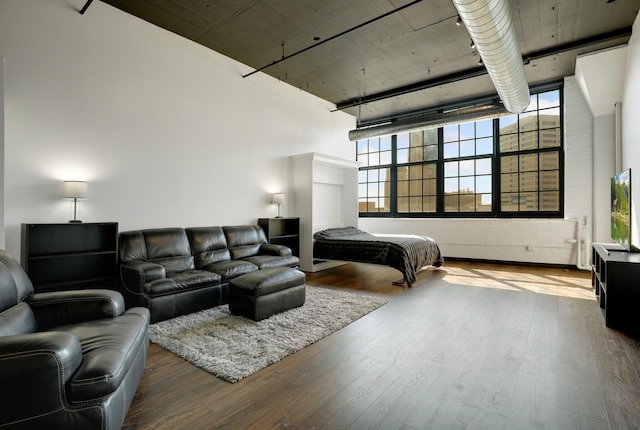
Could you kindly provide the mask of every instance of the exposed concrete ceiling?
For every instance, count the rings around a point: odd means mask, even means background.
[[[341,109],[354,115],[361,124],[371,123],[461,101],[478,96],[492,96],[496,92],[484,68],[478,65],[479,58],[463,25],[456,25],[458,15],[451,0],[125,0],[103,0],[103,2],[178,34],[335,104]],[[577,55],[624,44],[628,41],[640,4],[639,0],[509,0],[528,82],[532,85],[558,80],[574,74]]]

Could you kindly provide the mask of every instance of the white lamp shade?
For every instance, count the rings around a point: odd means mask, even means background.
[[[275,203],[280,204],[284,204],[285,202],[285,194],[283,193],[273,193],[272,196],[271,202],[275,204]]]
[[[87,199],[88,183],[84,181],[64,181],[63,188],[63,199]]]

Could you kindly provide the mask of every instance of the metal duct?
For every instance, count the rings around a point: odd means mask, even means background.
[[[527,107],[530,100],[529,88],[526,79],[523,62],[513,24],[508,0],[452,0],[471,37],[493,83],[507,110],[512,113],[522,113]]]
[[[508,114],[503,105],[499,104],[490,104],[486,105],[478,106],[442,113],[436,113],[429,115],[394,122],[382,125],[368,127],[349,131],[349,139],[353,141],[388,135],[422,130],[440,127],[449,124],[459,123],[492,118]]]

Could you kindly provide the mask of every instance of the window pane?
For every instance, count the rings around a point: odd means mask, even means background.
[[[534,131],[532,132],[528,132],[520,134],[520,150],[529,150],[538,148],[538,131]]]
[[[538,171],[538,154],[532,153],[534,154],[525,154],[520,156],[520,172],[531,171]]]
[[[391,150],[392,146],[392,141],[391,136],[385,136],[380,138],[380,145],[379,150],[382,151],[387,151]]]
[[[463,193],[475,193],[475,182],[474,177],[461,177],[459,180],[459,184],[460,192]]]
[[[491,154],[493,153],[493,138],[481,138],[483,139],[478,139],[476,142],[476,152],[478,155]]]
[[[542,148],[561,147],[561,137],[559,128],[552,129],[540,130],[540,139],[539,146]]]
[[[460,156],[462,157],[471,156],[475,155],[475,140],[468,140],[464,141],[460,141]]]
[[[409,156],[408,153],[408,149],[397,150],[397,162],[401,164],[408,163]]]
[[[560,211],[560,193],[556,191],[557,192],[540,192],[540,211]]]
[[[540,162],[540,170],[552,170],[559,169],[559,153],[554,151],[555,152],[545,152],[541,153],[539,158]]]
[[[530,95],[530,100],[529,104],[525,110],[528,111],[533,111],[538,109],[538,99],[537,94],[532,94],[534,95]]]
[[[380,164],[383,165],[387,165],[392,163],[392,154],[390,151],[387,151],[380,153]]]
[[[520,191],[538,191],[538,172],[529,172],[527,173],[521,173],[520,178]]]
[[[426,156],[426,160],[429,161],[433,161],[438,159],[438,146],[436,145],[431,145],[426,147],[426,152],[427,152]]]
[[[459,175],[462,176],[466,176],[473,175],[475,172],[475,160],[465,160],[459,162]]]
[[[444,130],[443,137],[444,135],[444,142],[448,142],[457,141],[459,140],[459,129],[458,125],[452,125],[448,126],[445,126],[443,130]]]
[[[401,198],[398,198],[397,201],[398,209],[397,207],[398,212],[403,212],[405,213],[409,211],[409,199],[405,197]]]
[[[445,179],[445,194],[448,193],[457,193],[459,188],[458,187],[458,179],[457,177],[455,178],[449,178]]]
[[[550,107],[555,107],[560,106],[560,91],[556,89],[557,90],[553,90],[538,94],[539,101],[540,105],[540,109],[544,109]]]
[[[518,115],[512,115],[500,117],[499,122],[499,126],[500,134],[508,134],[517,133],[518,129]]]
[[[378,152],[374,152],[369,154],[369,165],[372,166],[376,166],[380,164],[380,156],[379,158],[380,153]]]
[[[401,181],[403,182],[398,182],[397,187],[397,194],[400,198],[401,197],[409,196],[409,182],[407,181]]]
[[[414,180],[409,182],[410,186],[410,196],[421,196],[422,194],[422,181],[420,180]]]
[[[438,145],[438,129],[427,129],[429,130],[424,130],[424,144],[427,145]]]
[[[508,135],[500,135],[500,152],[502,153],[518,151],[519,149],[519,140],[520,134],[510,134]]]
[[[369,166],[368,159],[368,154],[362,154],[357,156],[357,161],[360,163],[361,167],[367,167]]]
[[[504,212],[515,212],[519,210],[519,194],[515,193],[504,193],[504,191],[501,195],[501,210]]]
[[[518,179],[518,174],[503,174],[500,176],[501,180],[501,192],[504,193],[514,192],[518,192],[519,188]]]
[[[476,138],[493,137],[493,120],[484,120],[476,122]]]
[[[445,212],[458,212],[458,196],[457,194],[455,195],[445,195],[444,198],[444,203],[445,207],[444,208]]]
[[[411,197],[410,200],[410,212],[422,212],[422,197]]]
[[[373,138],[368,140],[369,142],[369,152],[375,152],[379,151],[380,145],[380,138]]]
[[[459,145],[458,141],[453,143],[447,143],[443,145],[444,158],[454,158],[459,156]]]
[[[487,158],[482,158],[484,159],[479,159],[475,160],[476,166],[476,174],[480,175],[483,174],[489,174],[492,172],[491,159]]]
[[[366,172],[368,172],[368,176],[367,181],[370,182],[378,182],[379,178],[379,169],[371,169]]]
[[[500,170],[502,173],[517,172],[518,170],[518,157],[516,156],[510,156],[506,157],[502,157],[501,159],[501,163]]]
[[[424,170],[423,175],[426,178],[430,178],[435,179],[437,176],[437,166],[435,163],[431,163],[424,166]]]
[[[409,147],[410,133],[405,133],[397,135],[397,148],[407,148]]]
[[[470,122],[466,123],[460,124],[460,140],[470,139],[474,139],[475,137],[475,123],[473,122]]]
[[[559,173],[558,171],[541,171],[540,174],[540,190],[557,190],[560,188]]]
[[[538,128],[538,120],[537,116],[538,114],[537,110],[532,112],[527,112],[519,115],[519,130],[522,134],[522,132],[536,131]]]
[[[372,184],[368,184],[367,189],[367,196],[370,197],[378,197],[378,183],[374,183]]]
[[[520,211],[538,211],[538,192],[529,192],[527,193],[520,193]]]
[[[409,178],[412,179],[422,179],[422,170],[423,170],[421,165],[414,165],[409,167]]]
[[[357,141],[357,154],[363,154],[367,152],[368,152],[368,141],[366,140],[361,140]]]
[[[492,209],[492,194],[488,193],[486,194],[479,194],[477,195],[476,206],[476,210],[480,212],[490,212]]]
[[[483,175],[485,176],[480,176],[476,177],[476,192],[479,193],[491,193],[492,189],[491,176],[487,175]]]
[[[425,180],[423,183],[423,195],[428,196],[433,195],[431,196],[435,196],[437,193],[437,183],[435,179],[430,179],[432,180]]]
[[[409,162],[416,162],[423,161],[424,159],[424,148],[423,146],[419,146],[417,147],[411,147],[409,150]]]
[[[437,209],[436,208],[436,204],[437,200],[435,196],[428,196],[423,198],[423,211],[426,212],[431,213],[435,213]]]
[[[447,177],[457,176],[458,174],[458,162],[456,161],[452,161],[450,162],[445,162],[444,165],[444,176]]]

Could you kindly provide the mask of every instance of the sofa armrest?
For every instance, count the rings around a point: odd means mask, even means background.
[[[117,291],[105,289],[87,289],[85,290],[73,290],[36,293],[28,297],[25,301],[31,308],[34,314],[40,331],[54,327],[105,318],[113,318],[122,314],[126,308],[122,295]]]
[[[80,343],[76,337],[69,333],[53,331],[21,335],[0,337],[0,385],[5,391],[2,403],[2,414],[0,414],[0,428],[4,424],[16,422],[58,411],[65,406],[65,386],[82,363],[82,355]],[[23,425],[29,426],[26,420]]]
[[[272,244],[262,244],[259,249],[259,253],[263,255],[286,256],[292,255],[292,250],[288,247],[284,245]]]

